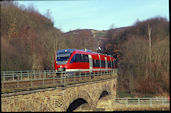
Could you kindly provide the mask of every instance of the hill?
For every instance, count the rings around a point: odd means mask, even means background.
[[[170,88],[169,87],[169,64],[170,60],[169,58],[170,54],[169,49],[170,34],[169,27],[169,22],[166,18],[160,17],[154,17],[149,19],[142,21],[137,22],[133,25],[121,30],[119,32],[115,29],[108,30],[107,34],[106,36],[107,40],[104,45],[105,47],[105,52],[114,56],[118,57],[119,61],[119,68],[118,83],[119,89],[136,95],[141,94],[141,96],[158,95],[169,95]]]
[[[1,2],[1,54],[1,70],[20,70],[41,69],[53,69],[53,57],[56,50],[55,43],[56,42],[57,44],[57,40],[61,38],[62,34],[60,30],[55,28],[52,21],[43,15],[42,15],[37,11],[33,9],[35,8],[22,8],[13,2],[8,1],[5,1]]]
[[[76,46],[71,46],[71,48],[85,48],[90,49],[96,51],[97,47],[105,48],[104,45],[104,43],[108,40],[107,36],[108,30],[100,30],[102,31],[91,29],[76,29],[78,30],[74,30],[64,33],[64,37],[66,37],[68,41],[69,39],[71,43],[71,44],[76,45],[73,43],[79,41],[80,43],[79,45],[77,42]],[[129,27],[121,27],[123,28],[118,28],[112,29],[116,32],[120,32],[128,28]],[[71,39],[73,40],[70,40]],[[89,45],[86,45],[87,44]]]
[[[169,26],[170,22],[166,18],[160,17],[156,17],[141,21],[136,22],[135,24],[131,26],[100,31],[92,29],[79,29],[75,30],[65,33],[61,32],[60,29],[54,27],[54,25],[51,19],[41,14],[32,7],[25,8],[18,5],[14,2],[7,1],[3,1],[1,4],[1,48],[1,70],[25,70],[40,69],[44,70],[49,69],[51,70],[54,69],[54,55],[57,50],[68,48],[82,49],[86,48],[95,51],[99,45],[102,49],[101,53],[106,53],[112,55],[119,60],[118,85],[118,93],[122,92],[126,92],[132,95],[139,95],[143,96],[156,95],[169,95],[170,90],[169,83],[170,85],[169,76],[170,54],[169,47],[170,35]],[[151,39],[151,44],[149,40],[149,39]]]

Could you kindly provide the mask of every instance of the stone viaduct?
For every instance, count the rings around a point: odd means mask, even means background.
[[[109,96],[109,98],[114,99],[116,95],[116,90],[117,76],[114,76],[109,79],[102,80],[89,82],[76,84],[63,87],[50,88],[46,89],[41,89],[33,91],[18,92],[18,94],[11,95],[9,96],[1,95],[1,107],[2,111],[51,111],[72,111],[78,107],[79,106],[85,103],[88,104],[89,108],[93,110],[94,109],[95,109],[98,102],[104,95]]]

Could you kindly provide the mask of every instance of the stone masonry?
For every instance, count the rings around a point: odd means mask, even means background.
[[[69,107],[72,102],[77,99],[80,98],[84,99],[92,109],[96,108],[96,106],[103,91],[109,92],[108,93],[111,99],[114,99],[116,95],[116,85],[117,81],[116,77],[114,77],[109,79],[97,81],[83,83],[71,85],[65,87],[61,87],[51,88],[44,90],[39,90],[32,93],[25,93],[17,95],[9,96],[10,97],[4,96],[3,98],[1,94],[1,111],[5,112],[8,111],[43,111],[41,112],[50,111],[66,111]]]

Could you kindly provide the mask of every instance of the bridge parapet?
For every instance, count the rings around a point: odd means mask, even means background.
[[[115,69],[110,71],[104,72],[95,72],[91,73],[85,72],[87,73],[80,72],[70,73],[62,72],[57,74],[61,76],[57,76],[56,72],[54,70],[44,71],[2,71],[1,74],[1,93],[13,92],[20,91],[35,89],[45,88],[50,87],[63,87],[69,85],[81,83],[85,83],[95,81],[107,79],[109,79],[117,76],[117,70]]]
[[[64,87],[49,88],[49,90],[39,91],[33,93],[21,95],[12,96],[8,97],[1,97],[1,105],[2,111],[71,111],[74,109],[71,109],[73,104],[79,105],[82,100],[83,100],[88,103],[88,104],[90,107],[90,109],[95,109],[96,106],[102,94],[102,92],[106,91],[111,98],[114,98],[116,95],[116,89],[114,89],[114,86],[116,86],[116,81],[117,81],[116,77],[112,77],[114,78],[100,80],[92,81],[76,84],[67,85]]]

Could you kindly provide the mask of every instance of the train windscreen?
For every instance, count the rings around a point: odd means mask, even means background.
[[[56,59],[56,63],[59,64],[66,64],[68,61],[70,57],[71,53],[67,52],[68,53],[58,53]]]

